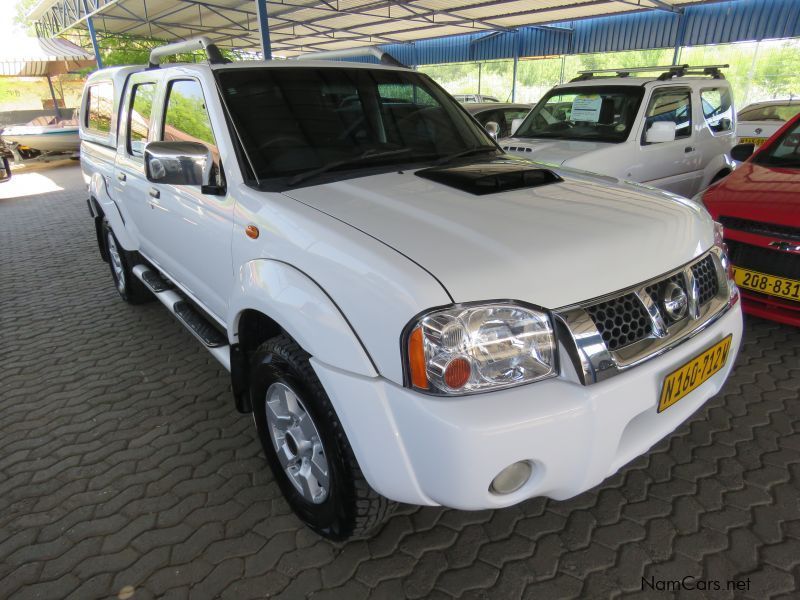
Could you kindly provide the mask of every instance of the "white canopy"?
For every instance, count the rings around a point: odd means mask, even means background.
[[[57,38],[43,39],[28,37],[13,37],[0,40],[0,76],[20,76],[43,77],[61,74],[77,70],[95,64],[95,56],[69,41]]]

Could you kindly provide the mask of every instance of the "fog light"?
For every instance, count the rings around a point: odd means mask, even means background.
[[[526,461],[519,461],[507,467],[498,474],[492,482],[490,490],[497,494],[508,494],[518,490],[527,482],[530,477],[532,472],[532,468],[530,463]]]

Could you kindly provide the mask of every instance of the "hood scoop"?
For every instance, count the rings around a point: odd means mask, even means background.
[[[563,181],[561,177],[552,171],[526,161],[502,158],[490,161],[474,163],[464,165],[433,167],[416,171],[417,176],[476,195],[485,195],[520,189],[539,187]]]

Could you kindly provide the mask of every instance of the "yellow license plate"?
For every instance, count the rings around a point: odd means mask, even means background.
[[[762,273],[745,269],[738,267],[734,267],[734,278],[737,285],[743,288],[755,291],[769,295],[795,301],[800,301],[800,280],[796,280]]]
[[[751,143],[755,145],[756,147],[764,143],[768,138],[750,137],[743,137],[739,139],[739,144],[746,144]]]
[[[725,339],[704,351],[668,375],[663,382],[658,409],[659,413],[673,405],[694,390],[720,370],[726,363],[732,340],[732,335],[728,335]]]

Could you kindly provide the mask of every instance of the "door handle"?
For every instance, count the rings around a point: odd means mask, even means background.
[[[160,191],[154,188],[150,188],[149,193],[151,197],[156,199],[160,198]]]
[[[118,172],[117,175],[117,179],[122,182],[126,181],[126,174],[122,172]]]
[[[687,153],[693,152],[695,149],[695,147],[690,146],[686,146],[688,147],[685,147],[684,152]]]

